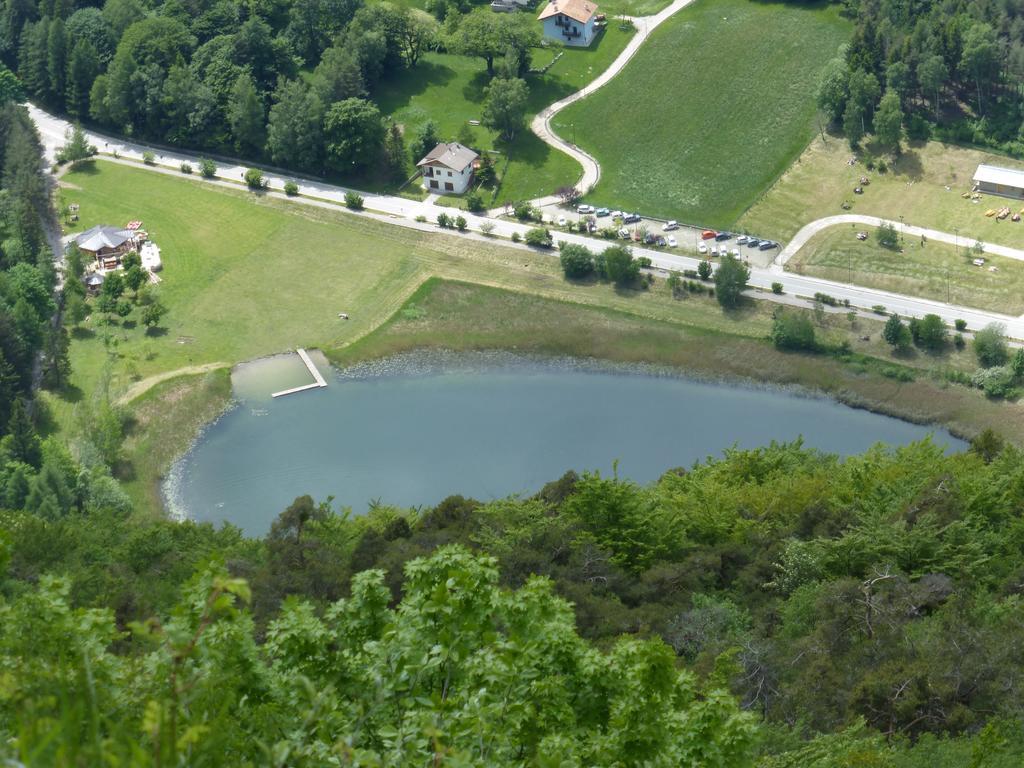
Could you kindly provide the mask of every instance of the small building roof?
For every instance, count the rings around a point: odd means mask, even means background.
[[[104,248],[118,248],[133,237],[132,232],[117,227],[98,225],[83,232],[74,239],[80,249],[92,252],[97,252]]]
[[[980,182],[1020,188],[1024,188],[1024,171],[983,164],[979,164],[973,179],[976,182]]]
[[[559,14],[567,16],[581,23],[587,23],[597,12],[597,4],[588,0],[551,0],[538,17],[540,21]]]
[[[95,272],[87,276],[85,280],[86,285],[91,286],[98,286],[102,285],[105,281],[105,277],[101,273]]]
[[[437,163],[444,165],[454,170],[461,171],[475,162],[479,156],[472,150],[456,142],[445,143],[441,142],[434,147],[426,156],[417,163],[417,167],[430,164]]]

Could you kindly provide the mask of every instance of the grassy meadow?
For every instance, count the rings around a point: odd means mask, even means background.
[[[850,167],[848,163],[853,154],[846,141],[838,137],[817,137],[787,172],[740,220],[739,227],[785,241],[805,224],[818,218],[850,212],[878,216],[894,220],[903,216],[906,223],[948,232],[957,228],[964,239],[1024,248],[1024,224],[984,217],[985,210],[1009,205],[1016,212],[1023,204],[984,194],[979,203],[960,196],[971,189],[973,176],[979,164],[986,163],[1021,169],[1024,162],[973,149],[932,142],[909,144],[895,161],[887,157],[888,171],[868,170],[862,161]],[[863,175],[871,180],[861,196],[852,192]],[[849,203],[849,211],[842,208],[843,202]]]
[[[750,0],[702,0],[676,14],[657,29],[633,59],[610,84],[559,114],[552,123],[562,137],[570,136],[574,126],[578,145],[593,153],[602,164],[602,178],[590,199],[597,204],[718,227],[730,227],[801,153],[816,130],[814,97],[819,70],[848,38],[852,25],[840,17],[838,6],[820,3],[804,4],[761,3]]]
[[[382,112],[404,126],[407,136],[414,136],[425,122],[432,119],[438,126],[440,135],[447,140],[457,140],[479,149],[494,152],[499,172],[508,163],[495,204],[551,195],[558,187],[576,182],[581,172],[579,165],[569,157],[547,146],[526,128],[511,142],[501,141],[496,133],[482,126],[469,126],[469,120],[480,120],[485,87],[491,82],[482,59],[441,53],[426,53],[414,70],[402,72],[381,84],[377,98]],[[563,54],[545,74],[528,75],[527,80],[530,90],[527,123],[537,113],[554,102],[580,89],[607,68],[624,48],[632,34],[612,23],[593,45],[586,49],[563,48]],[[556,53],[552,48],[533,51],[533,65],[539,68],[551,62]]]
[[[975,256],[965,245],[958,248],[934,241],[921,242],[919,238],[907,237],[902,244],[903,253],[881,247],[875,238],[875,229],[860,225],[840,225],[818,233],[787,262],[786,269],[801,274],[860,285],[1017,316],[1024,312],[1024,262],[984,253],[985,265],[980,268],[970,263]],[[857,241],[857,231],[869,231],[868,241]]]

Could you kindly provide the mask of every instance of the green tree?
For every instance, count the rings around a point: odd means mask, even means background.
[[[334,46],[326,50],[314,72],[314,87],[324,104],[331,104],[355,97],[366,97],[366,91],[361,64],[354,49],[342,46]]]
[[[7,435],[10,439],[9,443],[11,458],[32,467],[39,467],[41,459],[40,441],[35,429],[31,422],[23,399],[17,398],[11,407],[10,414],[7,424]]]
[[[54,103],[63,106],[64,102],[68,71],[69,43],[64,20],[56,17],[49,25],[47,47],[47,69],[49,84],[48,93]]]
[[[969,26],[963,36],[963,44],[960,62],[961,69],[975,79],[978,114],[984,114],[983,101],[983,92],[992,78],[993,71],[999,64],[1000,54],[994,31],[988,23],[976,22]]]
[[[248,188],[257,191],[262,191],[265,187],[265,181],[263,173],[260,169],[254,168],[248,168],[244,174],[244,179]]]
[[[488,74],[493,77],[495,73],[494,60],[505,56],[511,50],[519,63],[517,74],[521,77],[529,67],[529,51],[540,44],[540,34],[534,21],[528,14],[496,14],[485,8],[479,8],[461,18],[454,33],[450,35],[448,45],[452,52],[483,58],[486,63]]]
[[[421,127],[416,136],[410,144],[410,152],[413,163],[417,163],[421,159],[440,142],[437,131],[437,126],[434,121],[428,119]]]
[[[167,311],[165,306],[157,299],[144,306],[141,315],[141,321],[149,330],[158,327],[162,319],[165,315]]]
[[[518,131],[524,127],[529,93],[525,80],[496,78],[484,90],[485,99],[483,107],[482,124],[499,132],[502,138],[508,141],[513,140]]]
[[[852,149],[858,145],[864,134],[864,113],[861,107],[853,100],[849,99],[846,104],[843,116],[843,130]]]
[[[90,145],[80,124],[76,124],[73,128],[68,129],[64,145],[57,151],[57,158],[58,162],[75,164],[96,155],[96,148]]]
[[[836,122],[843,116],[848,96],[848,73],[846,63],[843,59],[837,57],[827,63],[820,76],[816,99],[818,107],[830,123]]]
[[[883,339],[898,352],[906,352],[910,347],[912,342],[911,333],[909,329],[902,321],[898,315],[894,314],[888,318],[883,329]]]
[[[127,288],[129,289],[137,296],[139,290],[148,280],[148,274],[140,265],[133,265],[124,270],[124,282]]]
[[[594,268],[594,261],[592,252],[584,246],[573,244],[564,244],[560,250],[560,261],[565,277],[571,279],[583,279],[593,274]]]
[[[913,319],[910,324],[910,331],[915,345],[923,349],[933,352],[938,352],[944,349],[948,340],[948,331],[940,316],[933,314],[926,314],[922,319]]]
[[[549,248],[552,244],[552,235],[548,229],[541,227],[535,227],[528,230],[525,235],[524,239],[527,245],[536,247]]]
[[[770,337],[776,348],[784,350],[801,351],[814,351],[817,347],[814,328],[812,323],[805,313],[785,310],[780,308],[774,312]]]
[[[605,277],[619,287],[631,287],[640,276],[640,266],[634,258],[630,249],[625,246],[617,245],[606,248],[601,254]]]
[[[1005,324],[994,322],[974,333],[973,345],[976,356],[980,365],[985,368],[1005,365],[1009,359],[1009,349],[1005,334]]]
[[[266,121],[263,101],[250,74],[244,71],[238,77],[232,87],[227,106],[227,119],[237,148],[244,153],[261,153],[266,141]]]
[[[697,273],[698,277],[703,280],[709,280],[713,275],[713,268],[711,262],[703,258],[698,264]]]
[[[275,162],[286,166],[304,170],[316,169],[322,155],[323,143],[322,131],[323,117],[323,108],[318,96],[312,92],[300,81],[283,81],[277,91],[274,104],[270,111],[268,127],[267,148]]]
[[[949,76],[948,69],[942,56],[937,54],[933,54],[922,59],[917,66],[917,77],[922,89],[933,95],[932,102],[937,119],[939,114],[941,92]]]
[[[750,275],[750,267],[728,253],[722,258],[719,266],[713,275],[716,289],[716,297],[720,305],[726,309],[732,309],[739,306]]]
[[[887,90],[880,102],[874,121],[875,137],[884,145],[892,148],[894,154],[900,154],[900,143],[902,136],[903,113],[901,107],[899,95],[894,90]]]
[[[883,223],[876,229],[875,236],[880,246],[890,249],[895,249],[898,247],[899,237],[894,225],[887,223]]]
[[[386,130],[378,109],[372,102],[359,98],[350,98],[332,105],[327,112],[324,123],[324,135],[328,160],[335,168],[344,173],[365,169],[378,163],[382,158]]]
[[[98,51],[88,39],[80,39],[74,42],[68,65],[66,104],[69,113],[79,118],[85,118],[89,116],[90,93],[97,76],[101,70],[101,65]]]

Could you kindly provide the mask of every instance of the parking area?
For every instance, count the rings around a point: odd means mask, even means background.
[[[581,232],[605,240],[627,241],[634,245],[681,253],[714,260],[727,253],[755,266],[768,266],[780,250],[782,244],[764,240],[752,235],[704,229],[643,216],[638,213],[583,205],[570,208],[565,206],[549,209],[544,212],[544,224],[554,230]]]

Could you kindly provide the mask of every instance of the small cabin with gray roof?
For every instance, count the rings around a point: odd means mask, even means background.
[[[423,178],[423,188],[431,192],[447,194],[462,194],[470,187],[479,156],[476,152],[456,142],[442,142],[437,145],[422,159],[417,164]]]
[[[119,265],[122,255],[135,248],[135,233],[130,230],[111,226],[97,225],[79,234],[75,239],[75,244],[82,253],[100,262],[105,269],[111,269]]]
[[[1018,199],[1024,199],[1024,171],[983,164],[980,164],[974,176],[975,189],[980,192]]]

